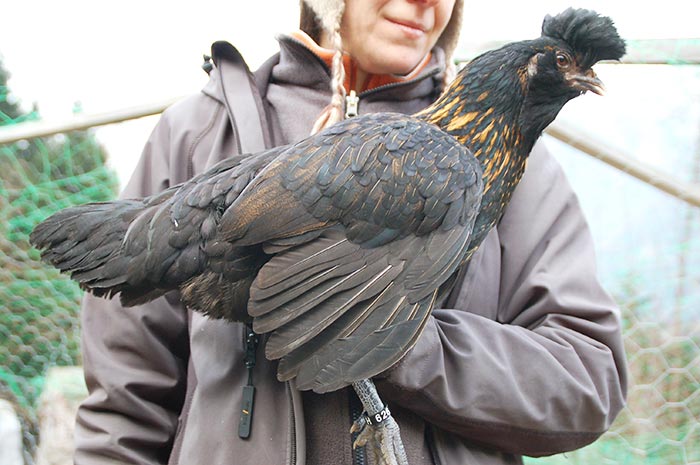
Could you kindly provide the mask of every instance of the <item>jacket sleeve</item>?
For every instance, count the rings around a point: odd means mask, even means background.
[[[493,447],[504,452],[536,456],[557,453],[581,447],[593,441],[608,428],[623,406],[626,389],[626,373],[618,310],[597,280],[592,239],[576,198],[558,164],[540,146],[530,158],[528,169],[497,229],[497,234],[486,239],[497,243],[489,249],[489,257],[482,257],[476,273],[499,266],[500,284],[473,281],[466,291],[478,293],[489,287],[496,287],[494,299],[467,299],[467,308],[436,309],[416,345],[390,372],[380,387],[389,398],[414,411],[438,427],[471,442]],[[474,307],[493,300],[496,310]],[[484,317],[495,312],[495,318]]]
[[[85,295],[82,312],[82,345],[84,369],[89,395],[79,408],[76,425],[76,442],[75,463],[79,465],[116,463],[123,464],[161,464],[167,462],[185,394],[188,353],[187,326],[187,315],[176,293],[171,293],[148,304],[124,309],[117,299],[107,300]],[[138,165],[122,197],[142,197],[165,189],[169,184],[169,163],[171,151],[176,150],[170,136],[170,123],[166,114],[161,119],[148,141]]]

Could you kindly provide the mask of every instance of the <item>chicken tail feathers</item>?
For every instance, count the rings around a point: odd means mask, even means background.
[[[41,251],[41,257],[43,261],[70,275],[82,288],[100,297],[120,294],[122,304],[129,306],[137,305],[154,299],[171,289],[154,288],[143,267],[135,263],[144,260],[144,254],[138,253],[147,245],[132,243],[125,245],[129,230],[138,224],[147,224],[156,212],[157,206],[148,206],[141,200],[121,200],[110,202],[94,203],[64,209],[46,219],[35,228],[30,236],[30,243]]]

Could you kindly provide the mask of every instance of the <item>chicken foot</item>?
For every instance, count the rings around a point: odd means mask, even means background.
[[[379,465],[409,465],[401,438],[398,424],[380,398],[373,382],[369,378],[351,383],[364,408],[364,413],[354,423],[351,429],[351,433],[359,432],[352,448],[367,446],[367,450],[373,454],[374,462]]]

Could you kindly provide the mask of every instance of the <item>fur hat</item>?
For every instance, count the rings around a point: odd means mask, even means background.
[[[319,43],[323,31],[327,32],[336,51],[332,68],[332,83],[333,97],[331,103],[324,111],[314,126],[313,133],[343,118],[343,108],[345,96],[344,82],[345,75],[342,63],[342,44],[339,32],[345,5],[345,0],[300,0],[300,28]],[[444,50],[447,66],[445,77],[446,84],[454,77],[456,71],[453,61],[453,55],[458,43],[460,29],[462,24],[463,8],[463,0],[455,0],[452,15],[445,29],[436,44]]]

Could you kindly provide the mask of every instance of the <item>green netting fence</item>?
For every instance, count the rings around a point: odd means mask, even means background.
[[[11,401],[20,413],[24,429],[25,463],[32,463],[38,437],[36,411],[37,402],[48,368],[55,366],[80,365],[79,332],[79,304],[82,294],[76,284],[40,262],[38,252],[29,246],[28,237],[34,226],[53,212],[71,205],[114,198],[117,188],[117,176],[105,165],[106,153],[90,131],[80,131],[0,145],[0,397]],[[0,64],[0,126],[14,125],[38,119],[37,111],[24,112],[7,87],[7,75]]]
[[[547,137],[547,142],[564,167],[581,200],[597,244],[601,279],[621,305],[631,384],[628,405],[608,433],[592,445],[578,451],[541,459],[525,459],[530,465],[597,464],[700,464],[700,231],[700,209],[617,170],[579,151],[558,139]],[[90,130],[22,140],[0,146],[0,398],[12,399],[25,425],[26,464],[33,463],[32,454],[37,445],[36,408],[48,367],[80,364],[79,341],[79,289],[70,280],[38,262],[38,253],[30,248],[26,238],[34,225],[52,212],[69,205],[112,198],[117,190],[116,176],[105,166],[106,153]],[[614,65],[613,78],[628,82],[648,79],[647,95],[630,95],[630,99],[647,99],[645,113],[633,108],[620,108],[606,115],[573,112],[568,119],[599,138],[653,165],[651,170],[669,174],[665,183],[697,187],[700,180],[700,53],[700,40],[631,43],[633,58],[627,63],[657,63],[657,69],[641,64]],[[0,125],[18,127],[39,117],[36,111],[22,112],[6,85],[6,75],[0,65]]]

